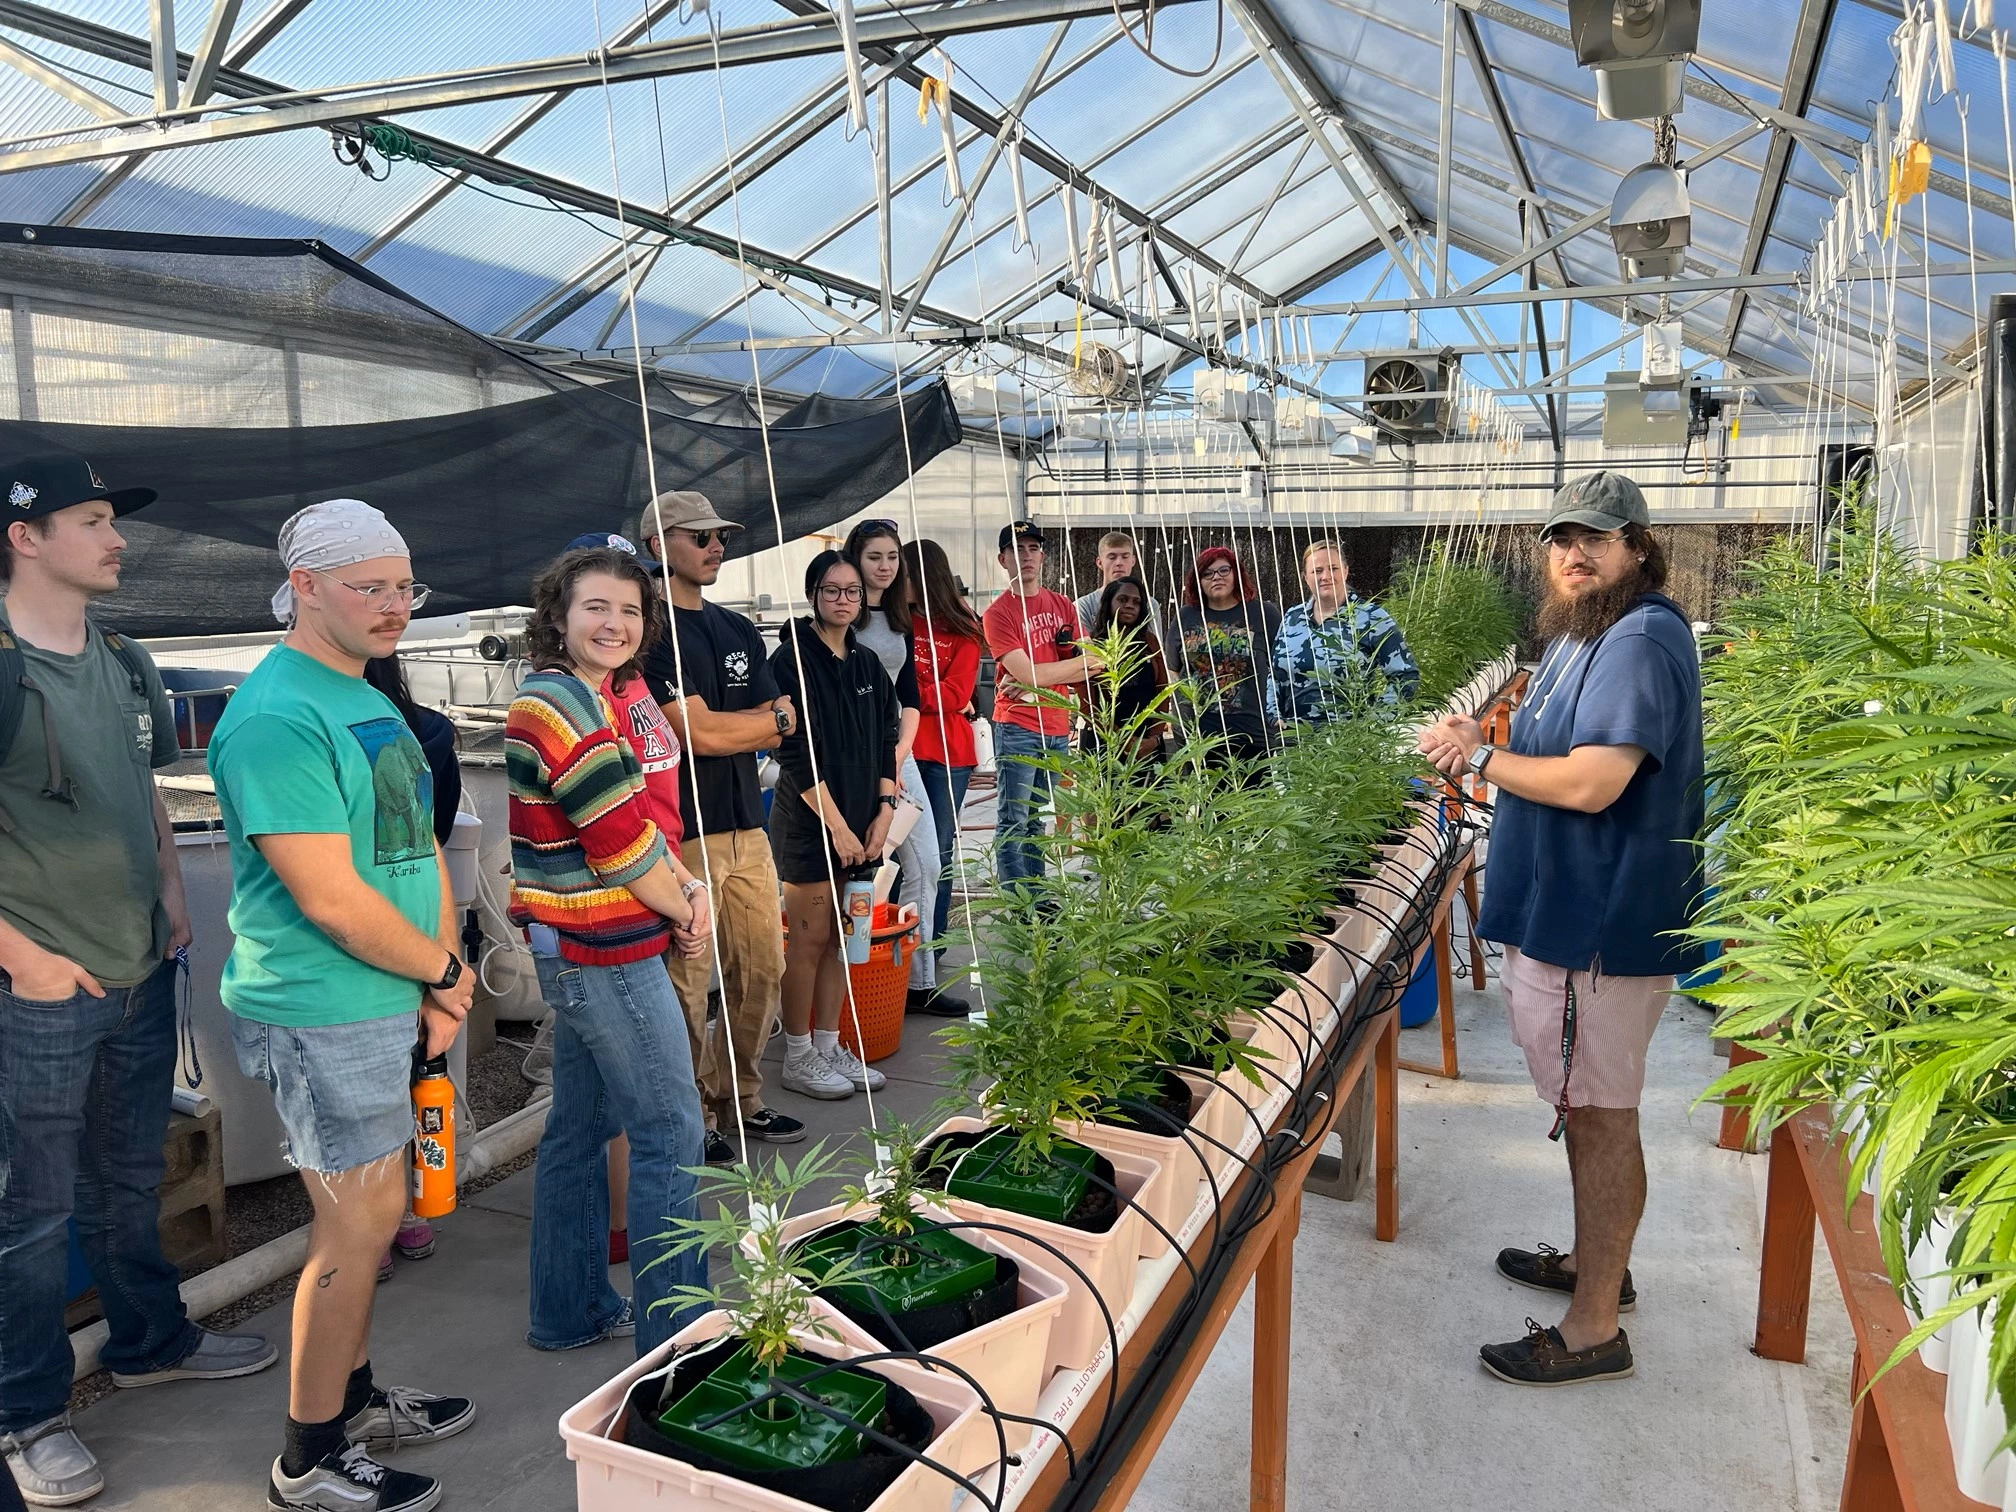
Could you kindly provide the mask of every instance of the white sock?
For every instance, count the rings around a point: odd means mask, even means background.
[[[787,1031],[785,1035],[787,1059],[803,1059],[813,1052],[813,1036],[809,1035],[800,1036],[791,1034]]]
[[[822,1056],[826,1056],[838,1048],[839,1035],[837,1030],[819,1030],[815,1028],[811,1037],[813,1048]]]

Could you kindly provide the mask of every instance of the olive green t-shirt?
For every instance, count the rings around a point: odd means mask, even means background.
[[[425,935],[437,936],[441,921],[441,880],[434,838],[432,774],[417,739],[392,703],[360,677],[347,676],[284,644],[274,647],[234,694],[210,739],[209,762],[231,847],[235,888],[228,916],[234,940],[219,992],[229,1010],[254,1021],[293,1026],[344,1024],[416,1011],[423,991],[421,983],[388,973],[347,953],[306,917],[254,841],[258,835],[345,834],[356,873]]]
[[[41,650],[16,636],[27,674],[41,694],[26,689],[21,723],[0,763],[0,804],[13,828],[0,827],[0,915],[38,945],[76,960],[104,986],[132,986],[146,979],[162,961],[169,931],[159,895],[159,869],[151,768],[172,764],[180,754],[169,703],[151,659],[138,647],[146,691],[135,693],[128,671],[94,625],[80,655]],[[41,795],[50,781],[44,727],[44,698],[65,773],[74,781],[75,806]],[[0,627],[12,628],[0,606]]]

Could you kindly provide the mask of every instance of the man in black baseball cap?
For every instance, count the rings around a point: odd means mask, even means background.
[[[997,537],[997,553],[1006,552],[1019,543],[1029,543],[1039,548],[1047,549],[1046,537],[1038,526],[1026,519],[1002,526]]]
[[[69,1506],[103,1488],[103,1471],[69,1424],[70,1352],[64,1333],[67,1219],[74,1214],[111,1331],[102,1357],[120,1387],[244,1375],[272,1365],[278,1353],[264,1338],[210,1334],[185,1316],[177,1271],[160,1250],[158,1191],[175,1068],[175,955],[191,939],[173,833],[149,771],[180,759],[171,707],[147,652],[87,620],[87,603],[117,588],[124,544],[113,519],[154,501],[151,488],[112,489],[84,457],[54,449],[0,457],[0,1111],[14,1159],[0,1191],[0,1294],[8,1299],[7,1339],[0,1343],[0,1453],[27,1502]]]
[[[0,481],[5,483],[6,503],[0,510],[0,521],[11,527],[12,522],[43,518],[83,503],[102,500],[109,505],[113,516],[123,516],[154,502],[158,495],[152,488],[110,489],[94,466],[81,456],[69,451],[47,450],[0,458]]]

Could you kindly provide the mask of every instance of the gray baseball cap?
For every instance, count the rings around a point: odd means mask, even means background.
[[[1618,531],[1628,524],[1650,526],[1649,508],[1642,492],[1634,481],[1618,472],[1600,470],[1567,483],[1554,496],[1540,536],[1544,540],[1560,525],[1576,524],[1600,531]]]

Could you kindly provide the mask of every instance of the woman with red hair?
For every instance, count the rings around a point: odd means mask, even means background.
[[[1245,760],[1265,755],[1270,745],[1267,716],[1272,646],[1281,621],[1280,608],[1260,598],[1258,588],[1231,549],[1215,545],[1199,552],[1184,581],[1177,625],[1182,667],[1203,692],[1203,732],[1222,739],[1218,749],[1227,757]]]

